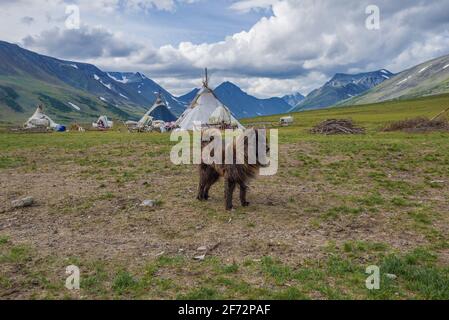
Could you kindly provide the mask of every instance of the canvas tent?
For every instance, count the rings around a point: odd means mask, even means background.
[[[176,121],[177,118],[173,114],[169,109],[164,101],[160,92],[157,94],[157,98],[153,106],[149,110],[138,122],[132,121],[128,121],[125,123],[128,128],[129,132],[150,132],[156,130],[163,132],[165,132],[168,124],[168,126]]]
[[[58,127],[58,124],[57,124],[50,118],[45,114],[44,115],[43,106],[39,105],[36,110],[32,117],[28,119],[28,120],[25,124],[25,128],[27,129],[40,128],[50,128],[54,129]]]
[[[207,70],[206,72],[206,79],[203,83],[203,86],[189,107],[178,120],[176,124],[180,130],[199,130],[203,127],[217,126],[229,128],[236,128],[245,129],[232,114],[230,110],[222,103],[219,100],[212,90],[208,87]]]
[[[145,120],[146,116],[152,117],[155,121],[173,122],[177,120],[176,116],[174,116],[165,103],[162,98],[162,94],[160,93],[159,93],[155,102],[148,112],[144,116],[139,123],[143,120]]]
[[[102,130],[109,129],[113,127],[113,122],[109,120],[107,116],[103,115],[104,116],[100,116],[98,120],[92,124],[93,128],[99,129]]]
[[[219,106],[212,114],[209,119],[208,123],[212,125],[220,125],[223,123],[231,123],[232,121],[232,116],[229,111],[222,106]]]

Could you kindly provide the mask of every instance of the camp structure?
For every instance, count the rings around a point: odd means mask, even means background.
[[[280,118],[280,124],[283,126],[288,126],[292,124],[293,124],[294,120],[295,119],[291,116],[288,116]]]
[[[150,109],[146,114],[146,116],[152,117],[154,121],[162,121],[167,123],[174,122],[178,119],[177,118],[169,109],[163,99],[161,92],[160,91],[157,95],[156,101]]]
[[[181,130],[200,130],[203,128],[213,127],[223,129],[237,128],[244,129],[244,128],[232,114],[230,110],[218,99],[213,90],[209,88],[208,83],[207,68],[206,71],[206,76],[203,82],[203,86],[189,107],[178,120],[176,123],[177,128]]]
[[[147,132],[156,131],[165,132],[167,128],[171,126],[177,119],[169,109],[163,99],[161,92],[159,92],[155,102],[152,106],[138,122],[134,121],[127,121],[125,124],[130,132]]]
[[[113,126],[113,121],[109,121],[108,117],[104,115],[102,116],[100,116],[98,120],[92,124],[92,127],[96,129],[103,130],[107,130],[112,128]]]
[[[39,105],[36,110],[34,114],[28,119],[24,126],[25,130],[47,130],[49,129],[57,131],[65,131],[65,127],[56,123],[49,117],[44,113],[43,105]]]

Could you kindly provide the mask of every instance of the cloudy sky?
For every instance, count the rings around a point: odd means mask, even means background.
[[[366,0],[72,0],[0,0],[0,40],[12,42],[32,50],[60,58],[93,63],[107,71],[141,71],[175,94],[182,94],[199,85],[203,68],[208,67],[212,73],[212,84],[216,85],[225,80],[234,82],[250,93],[260,97],[277,96],[297,92],[306,94],[323,83],[338,72],[359,72],[385,68],[397,72],[429,59],[449,53],[449,0]],[[372,26],[371,4],[380,9],[380,24],[378,29],[367,28],[367,19]],[[79,7],[80,17],[79,29],[74,27],[72,5]]]

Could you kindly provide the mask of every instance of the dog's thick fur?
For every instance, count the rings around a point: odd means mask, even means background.
[[[237,185],[240,187],[240,197],[241,205],[245,207],[250,205],[247,199],[248,183],[259,174],[259,169],[264,166],[259,161],[258,154],[256,154],[257,158],[256,164],[249,164],[248,157],[248,139],[242,133],[237,139],[237,143],[244,139],[244,164],[237,164],[237,158],[236,154],[237,150],[235,141],[232,145],[225,146],[223,150],[222,163],[225,163],[225,148],[233,148],[234,159],[233,164],[214,164],[210,165],[203,163],[199,166],[200,178],[198,194],[197,199],[201,201],[207,201],[209,198],[209,192],[211,187],[223,176],[225,183],[225,206],[226,210],[233,210],[233,194]],[[255,129],[250,129],[255,131],[256,139],[256,147],[259,140],[259,132]],[[267,152],[269,152],[268,143],[267,144]],[[208,142],[203,144],[203,148]]]

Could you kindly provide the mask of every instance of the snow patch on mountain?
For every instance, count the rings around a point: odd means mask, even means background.
[[[109,73],[107,73],[108,77],[109,77],[113,80],[120,83],[125,84],[126,84],[131,80],[128,78],[124,75],[123,74],[122,79],[119,79],[115,77]]]
[[[100,81],[101,84],[110,90],[114,90],[112,88],[112,85],[110,84],[105,84],[104,82]]]
[[[72,102],[68,102],[69,105],[78,111],[81,111],[81,108],[73,103]]]
[[[113,89],[112,84],[108,84],[103,82],[100,77],[96,74],[94,74],[94,78],[97,82],[98,81],[104,86],[110,90],[113,91]]]
[[[423,68],[417,73],[422,73],[427,70],[430,66],[428,66]]]
[[[385,69],[381,69],[381,70],[356,74],[348,74],[338,73],[320,88],[314,90],[302,101],[293,109],[295,111],[317,109],[331,107],[351,98],[353,98],[362,94],[375,87],[394,76],[394,74]]]
[[[290,106],[295,107],[306,98],[302,95],[303,94],[298,93],[287,95],[281,98],[286,102],[290,105]]]
[[[400,85],[406,82],[412,78],[412,76],[408,76],[408,77],[398,82],[397,85]]]

